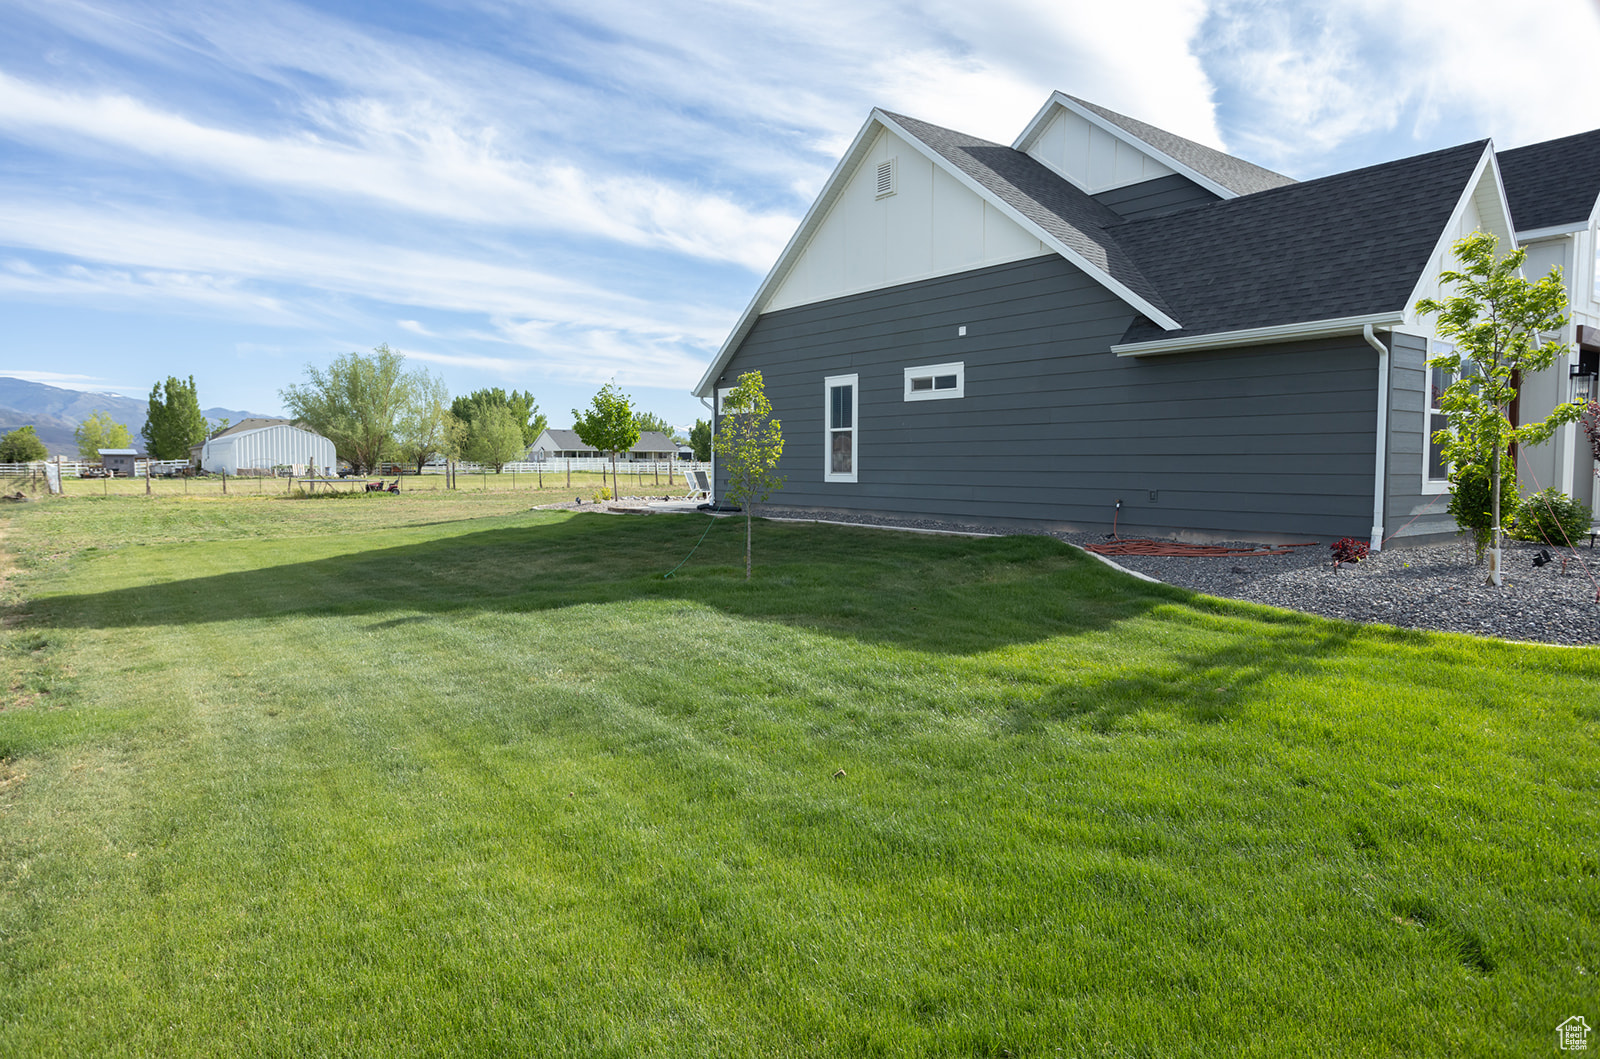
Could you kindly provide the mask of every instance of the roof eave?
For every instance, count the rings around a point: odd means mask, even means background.
[[[1367,326],[1390,327],[1401,324],[1405,319],[1402,310],[1385,312],[1207,334],[1112,345],[1110,350],[1120,357],[1142,357],[1257,345],[1283,341],[1300,341],[1359,333]]]
[[[1515,238],[1520,243],[1568,235],[1584,231],[1589,227],[1591,222],[1586,221],[1515,232]]]

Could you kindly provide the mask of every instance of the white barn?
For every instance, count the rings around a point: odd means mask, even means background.
[[[332,441],[303,426],[289,420],[247,419],[224,430],[190,451],[197,457],[200,468],[215,473],[238,474],[241,469],[267,470],[281,466],[291,466],[298,471],[309,468],[319,471],[336,469],[337,459]]]

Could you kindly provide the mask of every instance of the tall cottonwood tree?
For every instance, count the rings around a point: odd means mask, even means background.
[[[736,387],[722,398],[723,414],[713,441],[713,447],[727,476],[726,497],[743,507],[746,517],[746,579],[750,580],[752,567],[752,506],[758,502],[764,502],[773,491],[783,487],[785,479],[774,472],[783,450],[781,422],[771,417],[771,404],[764,394],[763,376],[759,371],[740,374]]]
[[[153,386],[148,402],[147,419],[140,432],[146,443],[146,452],[153,460],[188,460],[191,447],[203,443],[208,436],[210,427],[201,410],[193,375],[185,382],[173,376]]]
[[[447,455],[451,452],[451,436],[454,420],[450,408],[448,392],[441,378],[424,370],[416,374],[408,402],[401,411],[396,424],[396,446],[400,456],[409,464],[415,465],[419,474],[427,463],[436,456]]]
[[[352,353],[338,357],[324,370],[308,365],[305,370],[306,382],[280,391],[280,396],[291,416],[331,440],[338,455],[362,473],[369,472],[398,451],[395,438],[400,418],[420,384],[422,373],[407,372],[404,355],[384,345],[375,348],[371,356]]]
[[[1477,231],[1459,240],[1452,249],[1460,267],[1441,273],[1441,279],[1456,291],[1452,296],[1418,301],[1417,312],[1435,316],[1438,335],[1455,343],[1451,352],[1428,360],[1429,365],[1442,368],[1454,379],[1439,397],[1449,425],[1433,436],[1441,444],[1453,491],[1471,487],[1474,477],[1481,483],[1486,469],[1489,488],[1489,582],[1501,585],[1502,480],[1511,445],[1535,445],[1550,439],[1559,425],[1575,421],[1584,409],[1580,403],[1560,403],[1545,419],[1513,426],[1509,414],[1525,376],[1548,368],[1567,349],[1562,343],[1543,339],[1566,326],[1569,297],[1558,266],[1535,283],[1520,275],[1526,255],[1521,248],[1498,258],[1497,238]],[[1482,530],[1474,529],[1481,553],[1485,541]]]

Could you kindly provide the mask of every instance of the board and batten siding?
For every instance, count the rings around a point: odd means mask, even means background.
[[[766,301],[769,311],[821,301],[853,293],[1037,256],[1048,251],[1044,244],[931,160],[916,147],[885,129],[877,135],[861,164],[850,175],[817,228]],[[878,166],[892,166],[894,191],[888,195],[878,193]]]
[[[1174,171],[1158,161],[1149,153],[1065,107],[1058,106],[1056,112],[1028,149],[1029,155],[1091,193],[1166,176]]]
[[[768,502],[772,506],[940,518],[955,521],[1092,528],[1110,527],[1115,500],[1123,500],[1119,526],[1125,533],[1295,537],[1366,536],[1371,525],[1377,358],[1360,337],[1210,353],[1120,359],[1109,351],[1133,319],[1129,308],[1066,261],[1053,255],[763,314],[715,383],[731,387],[743,371],[760,370],[786,445],[778,470],[788,481]],[[824,482],[824,378],[859,375],[857,482]],[[960,399],[906,402],[903,387],[906,367],[962,362],[966,395]]]

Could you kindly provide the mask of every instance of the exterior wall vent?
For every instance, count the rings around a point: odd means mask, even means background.
[[[892,158],[879,164],[877,170],[876,198],[881,199],[896,193],[896,158]]]

